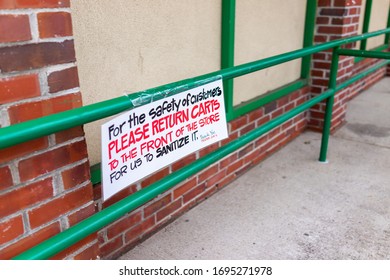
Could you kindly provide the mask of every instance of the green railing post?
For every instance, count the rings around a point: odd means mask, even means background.
[[[313,45],[314,32],[315,28],[316,13],[317,7],[317,1],[307,0],[305,21],[304,34],[303,47],[309,47]],[[308,79],[310,75],[310,70],[311,70],[310,66],[311,62],[311,55],[309,55],[302,58],[301,69],[301,79]]]
[[[236,0],[222,0],[222,13],[221,52],[221,69],[229,68],[234,66],[234,55],[235,33],[235,14]],[[223,81],[224,89],[227,120],[232,120],[233,116],[233,79],[227,79]]]
[[[386,47],[389,47],[389,43],[390,35],[389,33],[386,33],[385,36],[385,40],[384,44],[388,46]],[[387,22],[386,28],[389,28],[390,26],[390,6],[389,8]]]
[[[335,92],[327,98],[326,103],[326,107],[325,111],[323,128],[321,146],[319,160],[321,162],[327,162],[327,154],[330,132],[332,116],[334,100],[334,96]],[[329,82],[328,86],[330,90],[335,90],[337,81],[337,77],[339,58],[338,51],[339,47],[335,47],[333,50],[331,66],[330,73]]]
[[[367,0],[366,2],[363,25],[362,30],[362,34],[368,33],[370,21],[371,16],[372,4],[372,0]],[[367,39],[364,39],[361,41],[360,50],[366,50],[367,44]]]

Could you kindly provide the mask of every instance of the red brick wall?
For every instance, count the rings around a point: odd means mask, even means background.
[[[8,259],[90,216],[96,212],[141,189],[238,137],[304,102],[310,97],[326,90],[331,56],[330,51],[314,54],[312,72],[312,88],[306,87],[245,115],[229,123],[229,138],[195,153],[124,190],[102,204],[100,186],[91,187],[88,157],[85,145],[83,129],[79,127],[0,151],[0,259]],[[77,107],[82,105],[73,43],[70,4],[69,0],[9,0],[0,2],[0,126],[2,127]],[[298,116],[190,178],[148,203],[54,257],[60,259],[115,258],[234,180],[239,176],[296,137],[309,125],[312,129],[321,130],[324,104],[320,104],[307,113]],[[361,0],[319,0],[315,41],[319,43],[356,34],[359,19]],[[347,102],[350,98],[382,77],[386,73],[384,68],[337,94],[335,100],[332,130],[344,123]],[[339,83],[376,61],[364,60],[355,66],[353,58],[341,57],[338,78]]]
[[[361,10],[361,0],[319,0],[318,4],[314,42],[317,43],[323,43],[333,40],[357,35]],[[354,97],[358,93],[367,88],[384,76],[386,68],[382,68],[353,85],[339,92],[335,96],[331,127],[331,132],[340,127],[345,121],[347,106],[347,101]],[[323,52],[314,54],[312,63],[311,78],[312,91],[313,95],[317,95],[328,89],[328,81],[332,56],[332,50],[328,50]],[[355,65],[355,57],[340,56],[337,78],[337,83],[343,82],[358,73],[370,66],[374,65],[378,60],[366,59]],[[313,130],[321,131],[323,126],[323,118],[325,110],[325,102],[315,106],[311,109],[310,120],[308,127]],[[344,48],[353,48],[355,44],[343,45]]]
[[[88,158],[85,145],[83,129],[80,127],[38,139],[0,151],[0,259],[8,259],[63,230],[94,213],[93,194],[90,179]],[[9,0],[0,2],[0,126],[3,127],[50,114],[82,106],[76,65],[69,0]],[[97,258],[98,248],[95,234],[54,257],[58,259],[69,258]]]
[[[110,259],[120,255],[171,221],[231,182],[255,165],[282,147],[297,136],[306,128],[307,120],[307,113],[303,113],[267,134],[192,177],[174,188],[115,222],[99,232],[99,238],[101,257]],[[191,155],[156,173],[143,181],[124,190],[103,204],[101,200],[100,186],[95,186],[95,199],[99,209],[106,207],[162,178],[168,174],[204,155],[231,141],[304,102],[309,97],[309,88],[306,87],[256,110],[236,119],[228,124],[230,138],[212,145]]]

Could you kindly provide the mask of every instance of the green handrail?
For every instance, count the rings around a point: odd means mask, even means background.
[[[160,92],[175,88],[195,86],[205,80],[219,76],[224,80],[238,77],[273,66],[335,47],[380,35],[385,34],[390,32],[390,28],[385,29],[353,37],[345,38],[297,50],[229,68],[224,69],[207,74],[157,87],[144,91],[138,92],[128,96],[124,96],[66,111],[17,124],[6,127],[0,129],[0,149],[8,147],[64,130],[114,115],[121,112],[128,110],[134,107],[134,100],[139,99],[143,95],[155,95]]]
[[[203,157],[143,189],[106,208],[64,231],[52,237],[17,256],[13,259],[46,259],[58,253],[114,221],[164,192],[210,165],[249,143],[269,131],[320,102],[326,99],[331,100],[336,92],[388,63],[387,61],[379,64],[369,70],[359,74],[349,80],[336,86],[338,47],[349,43],[390,32],[390,28],[383,30],[330,42],[320,45],[310,47],[265,59],[249,63],[178,82],[155,88],[126,97],[121,97],[34,120],[0,129],[0,147],[7,147],[17,144],[8,142],[15,139],[15,134],[30,140],[45,135],[115,114],[134,106],[143,94],[154,95],[159,98],[158,92],[180,87],[187,88],[208,79],[220,76],[224,79],[229,79],[240,76],[294,59],[331,48],[336,48],[333,52],[334,56],[330,83],[328,91],[316,96],[291,110],[259,127],[211,153]],[[18,133],[14,131],[21,127],[27,127],[33,123],[46,130],[43,132],[36,132],[36,128],[31,129],[36,134],[25,136],[26,132]],[[321,147],[321,156],[326,158],[326,151]],[[330,122],[331,114],[327,113],[325,122]],[[11,136],[6,137],[6,132],[10,132]],[[327,105],[327,111],[333,106]],[[61,128],[54,127],[61,124]],[[62,115],[66,120],[61,120]],[[80,112],[81,116],[75,115]],[[28,141],[24,140],[16,143]],[[5,139],[7,143],[3,144]],[[108,106],[108,109],[103,106]]]

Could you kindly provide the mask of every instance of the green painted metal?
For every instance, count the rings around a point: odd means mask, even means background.
[[[105,209],[74,226],[28,250],[13,259],[43,259],[51,257],[114,221],[129,212],[133,210],[191,176],[202,170],[205,166],[209,166],[231,153],[244,146],[272,129],[327,98],[327,107],[324,131],[329,131],[332,105],[334,93],[369,74],[374,70],[366,71],[352,78],[348,81],[336,86],[336,81],[338,58],[337,49],[341,45],[384,34],[390,32],[390,28],[354,37],[346,38],[302,49],[225,69],[189,79],[169,84],[133,94],[90,105],[0,129],[0,148],[8,147],[23,142],[119,113],[132,107],[143,104],[142,97],[149,97],[153,96],[155,100],[166,96],[160,92],[179,92],[201,84],[215,78],[230,79],[240,76],[331,48],[335,48],[332,63],[331,77],[329,85],[330,89],[295,108],[235,140],[189,165],[167,176],[161,180]],[[320,161],[325,161],[326,157],[329,133],[323,137],[320,157]],[[381,63],[373,68],[383,67],[387,63]],[[275,98],[269,96],[265,98]]]
[[[234,66],[234,60],[235,38],[235,14],[236,0],[222,0],[222,13],[221,52],[221,69],[229,68]],[[225,96],[225,100],[226,114],[228,119],[231,119],[231,115],[233,110],[233,79],[227,79],[223,81]]]
[[[390,59],[390,53],[377,51],[366,51],[362,50],[344,49],[340,49],[336,52],[340,55],[351,56],[369,58],[386,59]]]
[[[113,222],[127,213],[132,211],[186,179],[204,169],[205,166],[210,166],[219,160],[254,140],[297,115],[305,111],[314,105],[334,94],[334,89],[317,96],[284,114],[274,119],[252,131],[242,136],[226,145],[188,165],[143,189],[106,208],[64,231],[17,256],[13,259],[25,260],[36,259],[47,259],[102,228],[107,225]]]
[[[91,176],[91,182],[93,185],[97,184],[101,182],[101,163],[99,163],[92,166],[91,166],[90,170]]]
[[[388,32],[385,36],[384,44],[385,44],[388,48],[390,44],[389,39],[390,41],[390,35]],[[387,24],[386,27],[389,28],[390,26],[390,6],[389,8],[388,16],[387,20]]]
[[[306,7],[305,27],[304,28],[304,38],[303,47],[309,47],[313,45],[314,34],[315,28],[316,15],[317,7],[317,1],[307,0]],[[301,71],[301,78],[303,79],[307,79],[310,75],[310,71],[311,57],[310,55],[302,58]]]
[[[259,60],[224,69],[192,78],[149,89],[144,91],[135,93],[128,96],[124,96],[59,113],[2,128],[0,128],[0,149],[8,147],[44,136],[110,116],[133,108],[135,100],[139,100],[143,96],[154,96],[154,101],[165,96],[160,92],[166,92],[174,88],[176,93],[180,89],[185,90],[191,87],[194,87],[210,79],[214,79],[219,77],[223,79],[230,79],[241,76],[289,61],[342,45],[384,34],[390,32],[390,28],[372,32],[358,36],[341,39],[301,49]]]
[[[330,133],[332,114],[334,99],[334,95],[332,95],[327,98],[326,102],[326,106],[324,120],[322,135],[322,139],[321,144],[319,160],[321,162],[327,162],[327,155],[328,145]],[[340,47],[334,47],[332,54],[332,59],[330,72],[329,83],[328,88],[334,91],[337,83],[337,74],[338,70],[339,56],[337,52]]]
[[[390,63],[390,62],[386,60],[381,62],[380,62],[374,66],[354,76],[341,84],[337,85],[336,87],[336,91],[339,91],[357,82],[366,76],[369,75]]]
[[[389,48],[389,46],[387,45],[383,45],[376,47],[370,50],[370,51],[374,51],[379,52],[383,51]],[[357,63],[365,59],[363,58],[365,57],[355,57],[354,62]]]
[[[369,27],[371,15],[372,7],[372,0],[367,0],[366,3],[364,16],[363,23],[362,32],[363,34],[368,32],[369,31]],[[367,46],[367,39],[363,39],[361,42],[360,49],[362,50],[366,50]]]

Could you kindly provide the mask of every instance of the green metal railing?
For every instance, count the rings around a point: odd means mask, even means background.
[[[390,59],[390,54],[366,51],[348,50],[341,49],[340,46],[380,35],[390,33],[390,28],[309,47],[260,60],[224,69],[207,74],[154,88],[128,96],[124,96],[25,122],[0,129],[0,149],[8,147],[77,126],[117,114],[134,107],[134,102],[140,100],[145,94],[156,96],[154,100],[164,97],[160,92],[169,92],[173,89],[177,92],[196,86],[210,79],[221,77],[224,81],[248,74],[253,72],[329,49],[333,49],[333,56],[328,90],[314,97],[300,105],[220,148],[141,190],[106,208],[64,231],[17,256],[13,259],[45,259],[51,257],[118,219],[127,213],[133,210],[173,187],[184,180],[254,140],[269,131],[326,99],[326,108],[320,155],[319,160],[323,162],[326,160],[334,96],[336,92],[346,87],[386,65],[388,61],[380,62],[374,67],[359,74],[340,84],[336,83],[339,55],[346,55],[370,57],[378,57]],[[265,96],[263,102],[258,102],[256,106],[270,102],[281,96]],[[234,112],[236,108],[229,104],[227,110]]]

